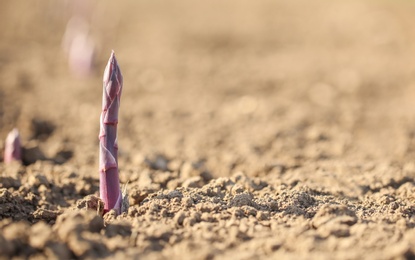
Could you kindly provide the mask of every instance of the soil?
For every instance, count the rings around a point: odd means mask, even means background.
[[[0,1],[0,141],[1,159],[7,133],[15,127],[20,130],[23,147],[23,165],[0,163],[0,258],[59,259],[278,259],[413,259],[415,255],[415,34],[415,4],[410,1],[302,1],[132,1],[37,1],[31,5],[20,1]],[[119,123],[119,166],[121,184],[128,188],[130,208],[119,216],[112,211],[102,216],[102,202],[99,198],[98,138],[102,91],[102,72],[113,48],[124,76]],[[66,53],[62,48],[66,24],[74,14],[88,21],[95,49],[91,72],[78,74],[70,69]]]

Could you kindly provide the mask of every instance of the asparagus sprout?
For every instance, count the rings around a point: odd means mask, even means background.
[[[114,51],[112,52],[104,72],[103,81],[103,90],[102,111],[100,119],[100,132],[99,136],[100,144],[100,158],[99,162],[100,174],[100,198],[105,202],[104,213],[105,213],[112,209],[116,210],[119,215],[121,213],[122,195],[119,181],[118,158],[117,130],[118,118],[118,114],[120,103],[120,98],[122,90],[123,78],[115,56]]]
[[[21,144],[19,132],[15,127],[8,135],[5,142],[4,161],[6,164],[14,161],[21,162],[21,153],[22,155],[21,148]]]

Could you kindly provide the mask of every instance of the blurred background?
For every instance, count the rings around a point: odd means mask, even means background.
[[[1,0],[0,8],[0,149],[8,132],[14,127],[20,129],[24,146],[38,147],[46,158],[59,158],[61,163],[96,167],[98,158],[98,136],[102,89],[102,74],[111,50],[115,51],[124,78],[119,127],[120,165],[125,168],[133,168],[152,156],[161,156],[165,161],[186,160],[193,162],[194,167],[207,167],[214,176],[228,175],[241,170],[257,176],[301,167],[310,163],[358,163],[364,161],[410,162],[414,158],[415,116],[415,2],[402,0],[356,1],[270,1],[197,1],[183,0],[171,2],[162,0],[142,1],[131,0],[119,1],[95,0],[61,1],[41,0],[31,1]]]

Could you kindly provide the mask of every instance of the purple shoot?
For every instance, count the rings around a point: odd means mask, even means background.
[[[4,157],[4,161],[6,164],[10,163],[14,161],[21,162],[21,145],[20,136],[18,131],[15,127],[8,135],[6,139],[5,146]]]
[[[105,202],[104,213],[105,213],[112,209],[115,209],[119,215],[121,211],[122,195],[119,182],[118,159],[117,129],[118,119],[118,114],[120,103],[120,98],[122,90],[123,78],[113,51],[112,52],[104,72],[103,81],[103,98],[102,111],[100,119],[100,132],[99,136],[100,144],[100,158],[99,162],[100,174],[100,198]]]
[[[93,64],[95,49],[94,43],[91,36],[84,32],[79,31],[73,38],[69,48],[69,53],[68,55],[70,68],[74,75],[80,78],[85,78],[91,74],[93,70],[94,64]]]

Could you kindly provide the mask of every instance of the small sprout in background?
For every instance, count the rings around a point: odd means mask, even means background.
[[[94,69],[94,58],[96,51],[96,46],[92,36],[89,31],[89,26],[87,21],[81,17],[74,16],[68,22],[63,40],[62,46],[67,56],[70,70],[75,76],[79,78],[83,78],[87,77],[91,75]]]
[[[121,213],[122,201],[123,196],[120,187],[119,179],[118,160],[117,128],[118,120],[118,114],[120,103],[120,98],[122,90],[123,78],[113,51],[112,52],[104,72],[103,81],[103,98],[102,111],[100,119],[100,135],[99,133],[100,147],[99,163],[100,171],[100,198],[105,202],[104,210],[104,214],[113,209],[119,214]]]
[[[22,158],[22,153],[20,137],[19,132],[15,127],[8,135],[5,142],[4,161],[7,164],[12,162],[15,161],[20,163]]]
[[[69,67],[76,77],[83,78],[91,75],[93,71],[94,67],[94,63],[95,47],[92,39],[89,35],[80,33],[74,38],[70,47],[69,54]]]

